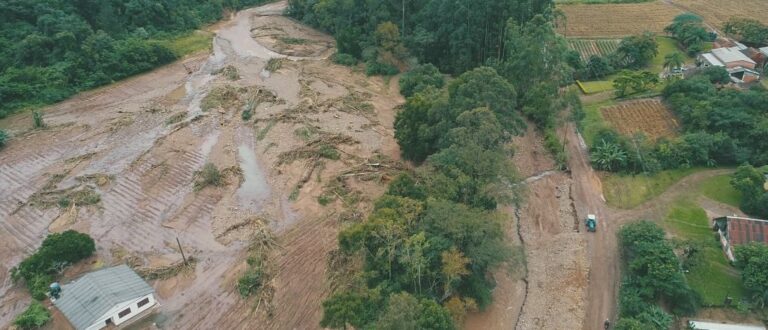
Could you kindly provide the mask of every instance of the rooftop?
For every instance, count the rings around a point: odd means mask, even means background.
[[[732,47],[728,48],[720,48],[712,49],[711,53],[721,61],[725,63],[728,63],[740,61],[744,61],[750,63],[755,64],[755,62],[740,51],[739,47]]]
[[[70,283],[63,285],[60,298],[55,300],[54,304],[67,318],[74,327],[78,329],[86,328],[95,323],[107,312],[118,304],[150,294],[155,291],[127,265],[121,265],[116,267],[106,268],[89,273]]]
[[[727,219],[727,236],[730,243],[735,245],[744,244],[751,242],[757,242],[768,243],[768,221],[764,220],[729,216]]]
[[[712,54],[710,53],[705,53],[701,55],[710,65],[722,67],[725,66],[723,63]]]
[[[765,55],[768,56],[768,46],[766,47],[759,48],[759,51]]]
[[[688,322],[696,328],[694,329],[709,330],[767,330],[764,326],[757,325],[735,324],[729,324],[719,323],[704,321],[699,321],[691,320]]]

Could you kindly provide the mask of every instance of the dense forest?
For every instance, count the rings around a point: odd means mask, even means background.
[[[459,73],[485,63],[490,59],[502,59],[505,55],[507,24],[510,19],[523,24],[538,14],[549,15],[553,9],[552,0],[472,0],[450,1],[435,0],[423,1],[357,1],[335,0],[289,0],[289,15],[332,34],[336,37],[339,52],[364,60],[370,65],[380,62],[388,62],[385,56],[377,52],[378,46],[377,31],[382,23],[392,23],[400,32],[402,41],[409,54],[420,62],[435,64],[442,72]]]
[[[553,133],[557,115],[572,99],[561,96],[560,88],[571,81],[573,70],[566,62],[567,44],[555,33],[552,18],[553,1],[461,1],[389,2],[318,0],[291,0],[289,11],[292,16],[335,35],[340,53],[336,62],[353,63],[356,59],[365,62],[368,73],[389,72],[393,68],[412,68],[400,78],[401,93],[407,98],[395,121],[395,134],[404,158],[421,165],[391,181],[386,194],[379,199],[367,220],[344,228],[339,235],[339,251],[332,258],[358,261],[359,269],[323,303],[324,316],[320,326],[333,328],[422,329],[453,329],[461,326],[466,313],[489,306],[494,283],[489,271],[508,261],[512,251],[505,241],[503,227],[509,216],[497,212],[498,205],[515,203],[514,184],[517,180],[510,160],[513,150],[510,145],[511,137],[524,131],[527,119],[547,134],[551,149],[561,149]],[[454,78],[446,80],[442,73],[454,74]]]
[[[156,40],[169,38],[222,18],[226,9],[237,9],[264,2],[264,0],[135,0],[124,1],[111,0],[0,0],[0,119],[22,107],[48,104],[62,100],[80,91],[109,83],[172,61],[178,56]]]

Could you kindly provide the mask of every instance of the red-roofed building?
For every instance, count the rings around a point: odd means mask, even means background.
[[[713,229],[719,233],[721,242],[725,253],[729,260],[734,261],[733,247],[736,246],[753,242],[768,244],[768,220],[756,219],[732,216],[727,216],[713,219]]]

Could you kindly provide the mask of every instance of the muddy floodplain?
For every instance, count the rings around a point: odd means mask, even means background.
[[[46,129],[32,130],[28,113],[16,115],[1,123],[15,138],[0,154],[0,322],[3,328],[30,303],[28,293],[9,279],[9,269],[38,247],[47,233],[73,229],[88,233],[97,241],[97,257],[63,275],[67,278],[104,265],[126,263],[142,271],[168,269],[180,261],[177,237],[186,255],[195,261],[191,268],[150,280],[162,303],[150,322],[169,329],[256,328],[305,329],[317,327],[321,317],[320,303],[331,289],[325,278],[328,255],[335,248],[340,219],[353,195],[360,214],[370,205],[370,199],[383,192],[388,174],[357,176],[354,170],[369,167],[368,172],[379,172],[375,165],[384,162],[398,163],[398,149],[393,137],[394,108],[403,101],[395,87],[380,78],[368,78],[352,69],[332,64],[328,59],[335,49],[333,39],[280,16],[286,3],[276,3],[240,12],[216,32],[212,54],[199,55],[140,76],[78,96],[43,110]],[[268,232],[274,241],[266,253],[270,268],[269,283],[256,295],[243,300],[236,289],[237,278],[245,272],[253,238]],[[221,175],[214,185],[206,181],[205,166],[213,164]]]

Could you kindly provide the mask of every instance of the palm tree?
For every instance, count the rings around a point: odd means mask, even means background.
[[[678,52],[674,52],[669,54],[665,56],[664,67],[666,69],[671,70],[682,67],[684,64],[685,58],[682,53]]]

